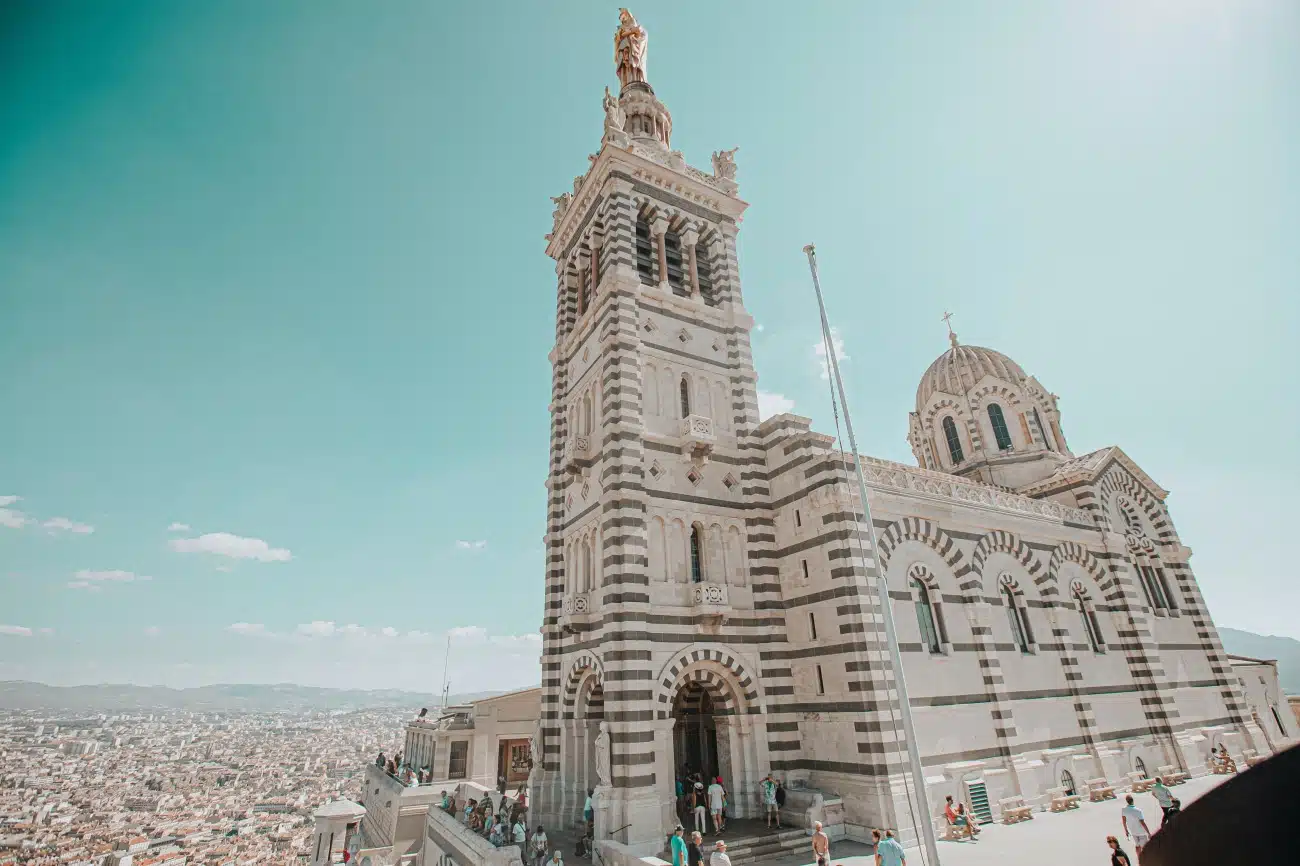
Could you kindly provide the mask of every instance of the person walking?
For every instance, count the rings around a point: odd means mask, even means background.
[[[822,822],[818,821],[814,823],[814,832],[811,838],[811,844],[815,859],[816,866],[830,866],[829,861],[829,837],[824,833]]]
[[[1161,778],[1157,777],[1151,790],[1151,792],[1157,801],[1162,811],[1162,816],[1160,825],[1162,828],[1169,815],[1169,810],[1172,805],[1173,800],[1173,796]]]
[[[710,857],[709,866],[732,866],[730,859],[726,851],[726,842],[718,839],[715,843],[715,848]]]
[[[723,816],[725,789],[721,783],[720,775],[710,784],[707,790],[707,797],[715,833],[720,833],[723,828]]]
[[[884,830],[884,839],[880,830],[873,830],[873,840],[875,844],[875,866],[906,866],[906,860],[904,850],[894,837],[893,830]]]
[[[539,824],[534,833],[530,844],[535,866],[544,866],[547,858],[549,841],[545,832],[543,825]]]
[[[680,824],[675,828],[671,843],[671,848],[672,866],[687,866],[687,849],[684,837],[684,829]]]
[[[1122,824],[1127,837],[1131,837],[1133,841],[1136,855],[1140,860],[1142,851],[1152,834],[1147,825],[1140,809],[1134,805],[1134,797],[1130,794],[1125,797],[1126,805],[1121,811]]]
[[[594,793],[594,789],[589,788],[585,800],[583,810],[584,820],[587,825],[587,831],[589,835],[594,831],[594,811],[592,798]]]
[[[512,839],[513,843],[519,846],[522,854],[526,851],[525,845],[527,837],[527,829],[522,817],[517,815],[512,828]]]
[[[692,796],[692,803],[693,809],[695,830],[701,834],[707,830],[707,825],[705,801],[705,792],[702,782],[696,781],[694,785]]]
[[[1118,839],[1114,836],[1108,836],[1106,841],[1111,851],[1111,862],[1112,866],[1132,866],[1128,855],[1119,845]]]
[[[779,830],[779,813],[776,796],[777,784],[770,773],[760,782],[762,800],[766,817],[767,827],[771,827],[774,821]]]
[[[703,866],[702,834],[698,831],[692,833],[691,843],[688,846],[688,866]]]

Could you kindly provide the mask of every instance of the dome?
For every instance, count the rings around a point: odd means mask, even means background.
[[[932,363],[923,375],[917,389],[916,400],[916,412],[922,412],[933,395],[940,391],[955,395],[964,395],[986,376],[992,376],[1018,385],[1028,377],[1019,364],[1000,352],[982,347],[956,344],[954,336],[954,345]]]

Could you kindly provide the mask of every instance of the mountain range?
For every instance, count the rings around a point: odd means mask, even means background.
[[[285,712],[434,707],[441,699],[433,694],[391,689],[373,690],[320,688],[291,684],[218,684],[183,689],[125,684],[55,686],[25,681],[0,681],[0,709],[105,712],[166,710],[221,712]],[[1300,641],[1287,637],[1263,635],[1222,626],[1219,631],[1227,653],[1277,661],[1282,690],[1290,695],[1300,693]],[[449,703],[456,704],[490,696],[500,691],[449,695]]]
[[[381,690],[334,689],[288,684],[218,684],[182,689],[124,684],[57,686],[25,681],[0,681],[0,709],[99,712],[178,710],[202,712],[285,712],[434,707],[442,702],[440,697],[432,694],[389,689]],[[500,691],[449,695],[449,703],[456,704],[500,693]]]
[[[1300,694],[1300,641],[1289,637],[1264,635],[1220,626],[1219,633],[1226,651],[1231,654],[1263,659],[1277,660],[1280,683],[1285,694]]]

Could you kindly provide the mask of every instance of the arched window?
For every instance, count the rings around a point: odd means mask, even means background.
[[[580,592],[588,592],[592,588],[593,578],[593,558],[591,542],[588,540],[583,542],[583,553],[584,557],[582,578],[579,588]]]
[[[649,224],[645,216],[641,214],[636,221],[635,237],[636,267],[641,284],[654,286],[656,282],[654,276],[656,257],[651,236]]]
[[[1055,451],[1046,427],[1043,424],[1037,408],[1035,406],[1032,410],[1032,414],[1041,439],[1046,448],[1050,451]]]
[[[931,600],[929,588],[919,579],[913,578],[911,583],[915,593],[915,608],[922,642],[931,654],[940,654],[943,650],[935,610]]]
[[[1168,609],[1177,611],[1178,607],[1172,589],[1167,579],[1166,574],[1164,569],[1157,565],[1153,569],[1156,581],[1161,590],[1165,602]]]
[[[1021,653],[1026,654],[1031,653],[1031,644],[1032,638],[1030,633],[1026,610],[1017,600],[1016,595],[1012,587],[1005,584],[1002,588],[1002,595],[1007,611],[1013,641]]]
[[[994,433],[996,443],[999,450],[1010,450],[1013,445],[1005,420],[1002,408],[998,403],[990,403],[986,410]]]
[[[589,436],[593,429],[592,403],[590,393],[583,396],[581,425],[579,431],[579,436]]]
[[[1093,652],[1099,654],[1104,652],[1104,642],[1101,632],[1100,624],[1092,607],[1083,592],[1076,590],[1074,597],[1079,610],[1085,633]]]
[[[1060,783],[1061,787],[1065,789],[1064,792],[1067,796],[1073,796],[1077,793],[1073,776],[1068,769],[1062,769]]]
[[[703,582],[703,567],[702,544],[700,536],[699,527],[692,527],[690,538],[690,557],[691,581],[696,583]]]
[[[579,268],[578,275],[580,294],[580,301],[579,306],[580,314],[584,314],[591,309],[592,294],[593,286],[593,276],[589,267],[587,268]]]
[[[1165,595],[1162,584],[1158,579],[1155,570],[1152,566],[1139,563],[1137,568],[1149,600],[1154,608],[1161,610],[1168,609],[1170,605]]]
[[[696,244],[696,273],[701,295],[707,306],[717,306],[719,302],[714,295],[714,287],[707,245],[702,241]]]
[[[1142,779],[1147,779],[1147,772],[1145,764],[1141,757],[1138,756],[1134,758],[1134,765],[1135,771],[1139,773]]]
[[[675,295],[686,297],[692,292],[686,282],[683,264],[682,248],[680,238],[676,231],[670,230],[665,233],[663,238],[667,271],[666,279]]]
[[[691,413],[691,404],[690,387],[689,382],[686,376],[682,376],[679,382],[680,405],[683,419],[687,418]]]
[[[950,454],[951,460],[954,465],[961,463],[964,458],[962,447],[953,418],[949,416],[944,418],[942,424],[942,428],[946,439]]]

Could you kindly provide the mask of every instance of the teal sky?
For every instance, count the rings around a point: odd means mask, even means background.
[[[260,2],[9,2],[0,7],[0,589],[0,679],[187,684],[289,680],[324,685],[438,689],[447,632],[453,629],[452,690],[523,685],[536,679],[555,271],[543,251],[552,205],[598,147],[618,7],[606,3]],[[819,332],[801,246],[815,240],[863,450],[911,464],[905,422],[921,372],[947,345],[940,314],[950,308],[961,340],[1005,351],[1060,396],[1065,431],[1076,454],[1117,443],[1170,491],[1173,515],[1219,624],[1299,637],[1293,546],[1300,248],[1300,4],[1259,0],[1003,3],[661,2],[632,8],[649,32],[649,79],[674,115],[674,146],[706,169],[711,150],[735,146],[747,212],[740,236],[741,268],[765,406],[790,406],[829,429],[828,395],[812,350]]]

